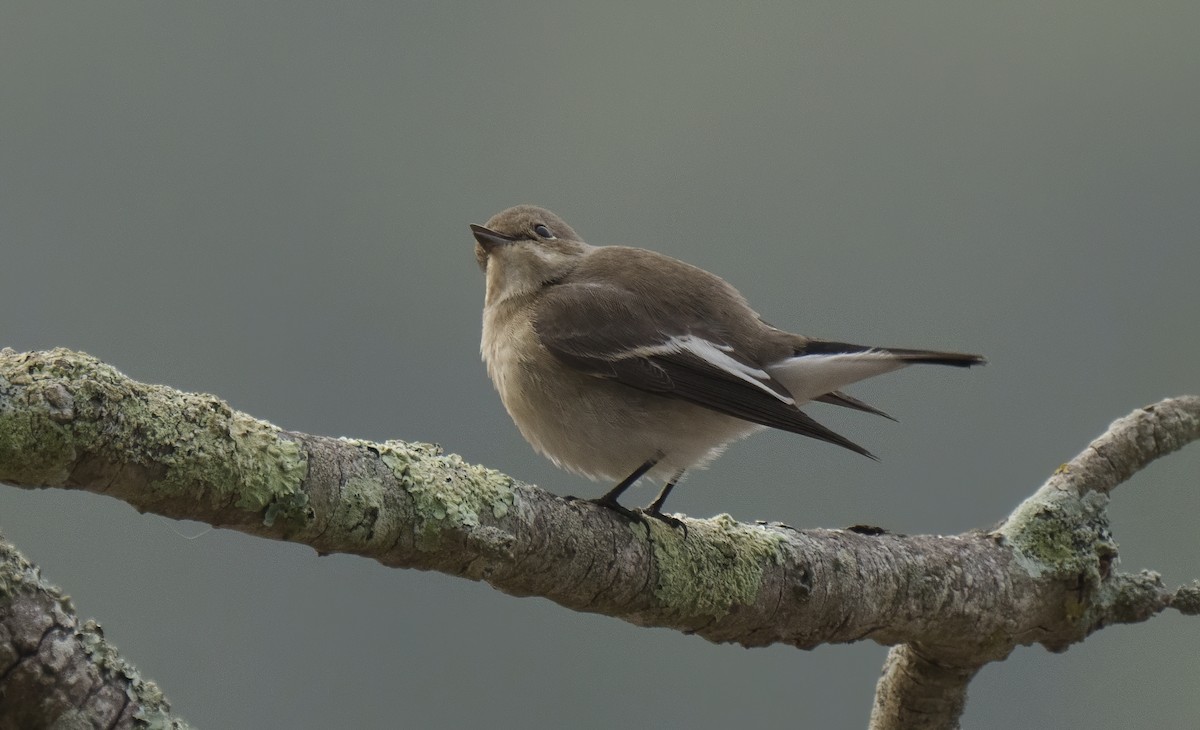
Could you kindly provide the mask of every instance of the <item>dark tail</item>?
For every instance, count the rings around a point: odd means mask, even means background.
[[[810,340],[796,350],[795,355],[844,354],[872,351],[886,352],[902,360],[917,364],[935,364],[962,367],[986,364],[986,360],[983,356],[975,354],[886,347],[875,347],[821,340]]]
[[[893,421],[897,421],[897,419],[887,413],[841,391],[834,391],[834,392],[826,394],[815,399],[816,401],[840,406],[884,417]]]

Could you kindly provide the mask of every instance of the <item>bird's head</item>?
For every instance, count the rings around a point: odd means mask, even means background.
[[[503,211],[490,218],[484,226],[470,225],[476,241],[475,250],[477,262],[486,275],[487,283],[486,303],[491,304],[510,297],[533,292],[566,276],[591,248],[560,217],[545,209],[530,205],[519,205]]]

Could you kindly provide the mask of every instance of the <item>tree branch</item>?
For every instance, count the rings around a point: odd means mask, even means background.
[[[1200,614],[1200,581],[1171,592],[1162,585],[1160,576],[1150,570],[1131,575],[1112,571],[1118,548],[1110,533],[1106,510],[1111,490],[1154,461],[1200,438],[1200,398],[1188,396],[1155,403],[1116,421],[1073,460],[1059,467],[1036,493],[1022,503],[992,535],[999,544],[1012,549],[1014,558],[1026,574],[1058,585],[1062,590],[1037,596],[1049,612],[1055,628],[1034,639],[1053,651],[1062,651],[1108,624],[1142,622],[1171,605],[1186,615]],[[988,659],[982,654],[972,657],[939,650],[927,655],[919,641],[892,647],[878,685],[871,723],[872,730],[907,728],[954,728],[964,706],[967,682]],[[1030,643],[1015,632],[1004,639],[1008,648]]]
[[[58,589],[44,582],[33,567],[6,541],[0,538],[0,699],[0,728],[58,728],[79,727],[124,729],[153,726],[165,730],[186,730],[187,724],[171,714],[168,702],[154,683],[141,678],[135,668],[123,660],[92,621],[80,625],[70,601]]]
[[[891,648],[885,661],[883,678],[878,685],[870,721],[870,730],[918,730],[924,728],[955,727],[966,703],[967,686],[982,665],[968,666],[943,665],[922,655],[914,644],[901,644]]]
[[[587,502],[566,500],[426,444],[335,439],[284,431],[232,409],[218,399],[135,382],[92,358],[65,350],[25,353],[0,351],[0,480],[21,486],[82,489],[118,497],[143,510],[310,545],[322,553],[341,552],[367,556],[389,566],[426,569],[486,582],[512,595],[541,595],[569,608],[609,615],[640,625],[668,627],[750,647],[781,643],[803,648],[868,639],[895,646],[878,689],[873,727],[953,727],[964,703],[966,684],[982,664],[1004,658],[1014,647],[1038,642],[1058,651],[1108,623],[1142,621],[1175,602],[1195,608],[1197,587],[1168,592],[1153,572],[1130,576],[1112,571],[1115,550],[1105,514],[1109,490],[1148,462],[1200,437],[1200,398],[1186,397],[1158,403],[1123,420],[1057,474],[995,531],[949,536],[910,536],[741,524],[726,515],[705,520],[686,518],[687,534],[655,521],[635,522]],[[909,716],[926,718],[924,726],[898,721]]]

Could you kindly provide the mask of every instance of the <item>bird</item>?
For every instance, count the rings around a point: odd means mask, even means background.
[[[732,442],[769,427],[827,442],[874,459],[870,451],[812,419],[799,406],[815,401],[891,418],[886,413],[841,391],[847,385],[917,363],[967,367],[985,363],[983,356],[968,353],[859,345],[792,334],[766,323],[734,287],[715,274],[658,252],[627,246],[587,244],[558,214],[534,205],[518,205],[495,214],[483,226],[471,224],[476,259],[486,278],[480,355],[502,402],[524,439],[557,466],[592,479],[617,483],[594,503],[631,517],[638,514],[619,503],[619,496],[644,476],[664,483],[656,498],[638,513],[677,525],[680,521],[663,513],[664,502],[686,471],[706,466]]]

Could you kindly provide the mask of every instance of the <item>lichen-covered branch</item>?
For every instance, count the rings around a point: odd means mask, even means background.
[[[1071,461],[1063,465],[991,535],[1010,551],[1023,573],[1064,590],[1042,593],[1037,598],[1055,621],[1055,629],[1035,639],[1053,651],[1063,651],[1096,630],[1110,624],[1141,622],[1170,606],[1187,615],[1197,615],[1200,581],[1171,591],[1164,587],[1158,574],[1148,570],[1129,575],[1112,570],[1118,552],[1108,524],[1107,507],[1112,490],[1148,464],[1200,438],[1200,397],[1186,396],[1150,405],[1114,422],[1108,430]],[[899,728],[955,728],[965,700],[966,683],[988,658],[951,651],[933,650],[915,642],[893,647],[878,685],[871,725],[872,730]],[[1004,640],[1012,647],[1027,643],[1014,634]]]
[[[1071,461],[1060,466],[1034,494],[1023,502],[996,531],[996,536],[1012,548],[1017,559],[1030,574],[1054,575],[1063,581],[1077,581],[1081,598],[1067,607],[1072,614],[1078,614],[1078,633],[1045,643],[1051,649],[1061,650],[1107,624],[1142,621],[1180,598],[1186,604],[1189,588],[1166,591],[1157,574],[1147,570],[1134,576],[1112,571],[1117,552],[1106,513],[1112,490],[1148,464],[1200,438],[1200,397],[1186,396],[1152,404],[1112,423],[1108,430]]]
[[[0,540],[0,728],[103,728],[124,729],[152,727],[167,730],[186,730],[186,722],[172,716],[169,705],[155,683],[141,679],[136,669],[121,658],[93,622],[80,623],[70,602],[59,590],[43,581],[35,569],[5,539]]]
[[[741,524],[724,515],[705,520],[685,518],[687,533],[654,520],[639,523],[587,502],[567,500],[423,444],[333,439],[285,431],[231,409],[217,398],[137,383],[88,356],[64,350],[24,354],[0,351],[0,480],[21,486],[83,489],[118,497],[140,509],[310,545],[321,553],[342,552],[370,557],[386,565],[431,570],[478,580],[515,595],[540,595],[570,608],[698,634],[710,640],[756,646],[780,642],[799,647],[867,639],[897,646],[879,687],[876,718],[899,708],[941,707],[928,727],[953,727],[970,677],[986,662],[1002,659],[1017,646],[1035,642],[1060,650],[1107,623],[1143,620],[1173,603],[1192,606],[1196,588],[1167,591],[1152,572],[1129,577],[1111,570],[1115,551],[1104,513],[1109,487],[1052,489],[1044,499],[1031,498],[998,531],[950,536],[907,536]],[[1113,472],[1117,477],[1200,436],[1200,398],[1182,398],[1156,405],[1149,422],[1139,421],[1138,457]],[[1120,465],[1119,437],[1103,451],[1105,460]]]

